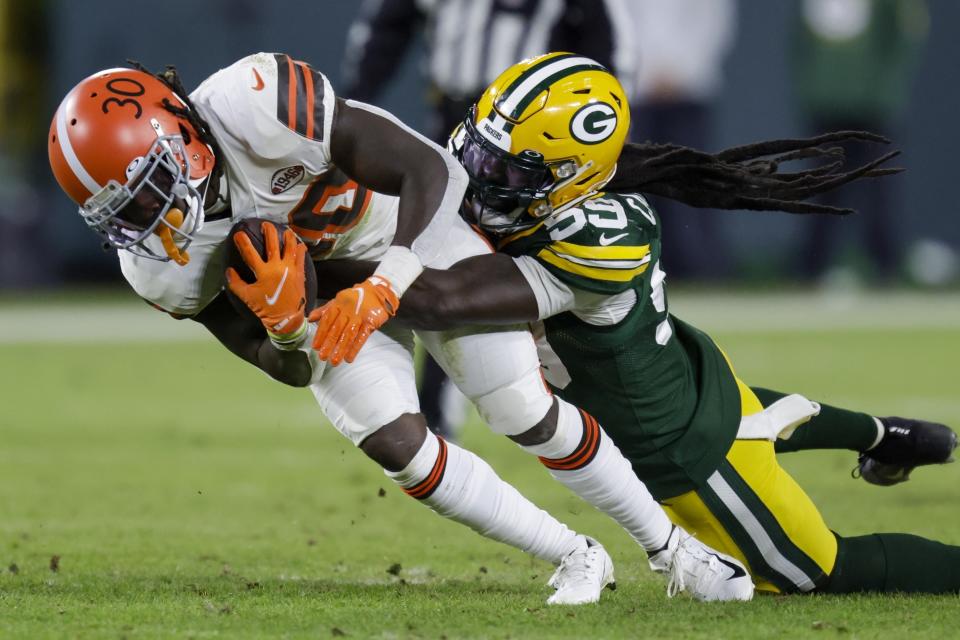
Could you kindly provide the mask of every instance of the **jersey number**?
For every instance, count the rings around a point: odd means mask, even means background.
[[[321,177],[310,184],[301,200],[288,216],[289,223],[292,229],[302,238],[314,241],[312,255],[321,254],[331,249],[337,238],[351,229],[360,221],[368,206],[372,193],[337,170],[331,181],[329,174]]]
[[[581,207],[573,208],[559,214],[546,223],[551,239],[557,242],[562,241],[574,235],[588,223],[599,229],[616,230],[625,228],[628,221],[627,214],[620,202],[613,200],[586,201]],[[651,301],[657,313],[665,313],[667,309],[666,297],[664,287],[665,273],[660,269],[659,261],[654,265],[651,280]],[[633,196],[623,196],[633,211],[638,213],[648,220],[652,225],[656,225],[656,219],[649,207],[643,199]],[[667,316],[656,328],[656,342],[665,346],[674,332]]]
[[[588,200],[579,207],[572,208],[557,215],[546,223],[552,241],[562,241],[576,234],[588,223],[594,227],[605,230],[617,230],[625,228],[628,222],[627,212],[619,201],[613,200]],[[647,219],[652,225],[656,225],[656,220],[651,210],[642,199],[634,196],[623,196],[633,211],[638,213]]]

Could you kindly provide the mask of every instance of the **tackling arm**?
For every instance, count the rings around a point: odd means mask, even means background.
[[[225,294],[221,294],[191,319],[202,324],[231,352],[262,370],[273,378],[290,386],[303,387],[309,384],[313,370],[306,353],[302,351],[282,351],[273,346],[262,323],[254,316],[245,317],[239,314],[230,303]]]
[[[451,155],[403,125],[387,112],[357,102],[337,100],[331,139],[331,156],[334,163],[356,181],[376,191],[399,196],[396,230],[392,246],[388,248],[372,276],[339,293],[330,301],[310,315],[310,320],[318,323],[314,343],[319,358],[335,366],[344,360],[352,362],[370,334],[396,313],[400,298],[429,262],[439,253],[453,223],[467,183],[466,173]]]
[[[464,325],[501,325],[536,321],[538,317],[538,302],[531,285],[518,268],[512,258],[503,254],[487,254],[464,259],[446,270],[426,269],[404,294],[397,317],[404,325],[421,330],[441,330]],[[376,263],[362,261],[330,260],[316,263],[321,297],[368,276],[373,273]]]

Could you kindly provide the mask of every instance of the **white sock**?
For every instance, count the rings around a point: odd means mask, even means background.
[[[410,495],[420,500],[439,514],[466,525],[486,537],[508,544],[557,565],[577,544],[577,534],[521,495],[516,489],[499,478],[487,463],[474,454],[428,433],[423,445],[410,463],[400,472],[385,472]]]
[[[647,551],[655,551],[666,545],[672,526],[666,514],[634,472],[630,464],[592,416],[558,398],[559,406],[558,425],[555,435],[544,444],[522,447],[527,451],[538,455],[553,477],[582,498],[614,519]]]

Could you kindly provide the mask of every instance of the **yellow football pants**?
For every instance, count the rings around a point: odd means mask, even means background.
[[[837,553],[837,542],[813,502],[787,472],[778,464],[772,442],[765,440],[736,440],[728,452],[725,461],[703,486],[662,503],[672,521],[715,549],[738,559],[748,567],[758,590],[773,592],[809,591],[823,584],[833,569]],[[743,417],[763,411],[763,407],[753,391],[738,379]]]

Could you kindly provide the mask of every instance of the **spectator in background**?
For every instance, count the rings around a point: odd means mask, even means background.
[[[632,0],[629,4],[638,62],[633,84],[632,139],[638,142],[672,143],[702,149],[712,144],[714,102],[723,85],[723,63],[731,49],[736,35],[736,5],[734,0]],[[668,199],[650,197],[659,214],[663,230],[664,270],[673,278],[700,279],[722,277],[729,272],[729,258],[720,227],[723,218],[711,211],[694,209]]]
[[[634,58],[628,8],[634,0],[364,0],[358,18],[350,28],[344,67],[343,95],[374,104],[404,58],[404,54],[417,36],[425,36],[428,49],[426,66],[430,84],[429,101],[433,116],[427,135],[442,144],[476,98],[499,73],[521,59],[552,51],[571,51],[594,59],[623,75],[630,75]]]
[[[43,144],[47,128],[46,100],[49,77],[49,2],[38,0],[30,3],[14,2],[0,2],[0,74],[4,80],[0,87],[0,209],[0,288],[30,288],[49,283],[55,279],[56,273],[46,245],[50,242],[44,227],[45,194],[41,188],[51,181]]]
[[[426,37],[431,117],[427,135],[442,146],[479,94],[504,70],[520,60],[551,51],[570,51],[595,59],[629,80],[635,59],[628,9],[636,0],[365,0],[356,21],[350,28],[344,66],[343,96],[375,104],[399,67],[409,47],[420,34]],[[463,419],[456,402],[445,402],[446,375],[428,355],[421,376],[421,411],[437,433],[448,437]]]
[[[924,0],[804,0],[801,6],[795,53],[799,110],[812,134],[847,129],[872,131],[896,139],[901,117],[907,105],[911,79],[919,58],[919,53],[928,31],[929,18]],[[799,276],[809,280],[819,279],[833,265],[844,230],[856,229],[862,235],[863,247],[878,280],[889,282],[896,277],[902,259],[894,222],[900,211],[896,203],[897,178],[853,184],[839,196],[832,194],[823,198],[824,203],[833,204],[842,198],[843,205],[857,209],[862,214],[853,218],[831,219],[827,216],[813,216],[806,221],[805,238],[796,268]],[[853,165],[865,163],[867,150],[861,147],[847,149]]]

